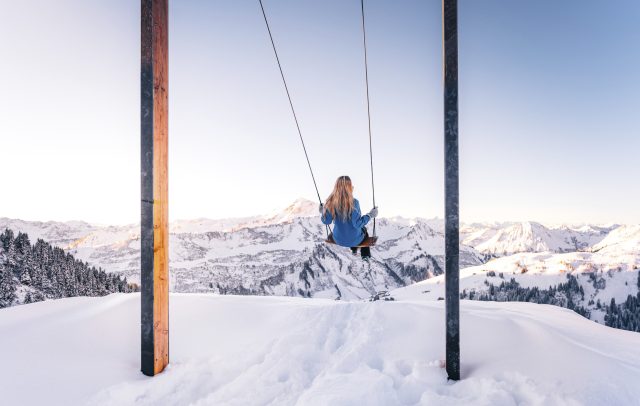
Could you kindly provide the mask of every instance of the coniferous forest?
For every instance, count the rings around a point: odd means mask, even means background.
[[[60,248],[52,246],[40,238],[32,245],[27,234],[19,232],[16,236],[12,230],[6,229],[0,236],[0,308],[58,298],[80,296],[101,296],[117,292],[133,292],[137,287],[128,284],[126,279],[90,266],[86,263],[78,260]]]
[[[612,298],[609,304],[602,305],[605,312],[605,325],[613,327],[638,332],[640,332],[640,273],[639,271],[637,283],[639,290],[636,296],[628,295],[624,303],[616,304],[615,299]]]

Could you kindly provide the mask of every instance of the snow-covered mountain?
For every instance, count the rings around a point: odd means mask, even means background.
[[[590,250],[600,254],[616,255],[640,254],[640,225],[625,225],[617,228],[612,231],[603,239],[592,247]]]
[[[487,297],[494,300],[502,295],[504,300],[535,300],[535,293],[546,290],[551,293],[562,284],[572,283],[577,294],[572,297],[572,306],[581,308],[590,319],[603,323],[612,299],[619,305],[625,303],[631,295],[631,308],[640,288],[640,225],[626,225],[598,226],[594,225],[572,226],[561,225],[548,227],[538,223],[512,223],[471,224],[462,226],[461,241],[475,248],[490,257],[486,263],[460,270],[460,289],[464,297],[478,298]],[[414,296],[418,294],[431,300],[444,297],[444,276],[437,276],[427,280],[393,292],[395,297]],[[631,322],[622,328],[638,329]],[[559,298],[558,302],[568,306],[566,298]],[[509,284],[513,278],[516,284]],[[534,292],[527,289],[538,289]]]
[[[8,228],[15,231],[20,231],[29,235],[30,239],[34,242],[39,238],[59,247],[63,248],[101,228],[88,223],[79,221],[61,222],[50,221],[46,222],[32,221],[26,221],[18,219],[0,218],[0,229]]]
[[[444,267],[443,220],[433,219],[382,218],[378,220],[379,243],[373,250],[373,261],[366,263],[343,248],[323,243],[325,230],[318,218],[316,203],[299,198],[288,207],[265,215],[221,220],[202,219],[177,221],[170,224],[171,290],[178,292],[213,292],[266,295],[306,296],[350,299],[367,297],[379,290],[389,290],[442,274]],[[492,271],[515,276],[523,285],[545,287],[563,281],[566,273],[602,273],[604,280],[611,279],[605,288],[598,288],[597,297],[604,301],[614,297],[618,300],[634,293],[632,288],[613,288],[619,285],[630,287],[634,275],[617,273],[618,269],[633,271],[639,262],[640,226],[602,226],[592,225],[570,226],[547,226],[533,222],[519,223],[485,223],[463,224],[461,231],[461,262],[463,286],[483,288],[485,278],[480,276],[466,280],[466,276]],[[139,226],[96,226],[81,222],[61,223],[0,219],[0,226],[26,232],[33,238],[42,238],[63,248],[78,258],[109,271],[119,273],[134,282],[139,281]],[[484,264],[486,259],[501,257]]]
[[[170,250],[171,290],[178,292],[212,292],[267,295],[309,296],[348,299],[368,297],[375,292],[403,286],[442,273],[444,266],[444,241],[442,232],[433,227],[433,221],[420,219],[378,219],[377,231],[380,238],[369,263],[353,256],[348,249],[324,243],[325,229],[318,219],[317,204],[301,198],[284,210],[261,216],[220,220],[201,219],[177,221],[170,225]],[[21,231],[26,230],[35,238],[42,238],[63,248],[78,258],[105,269],[125,276],[131,282],[139,281],[139,225],[102,227],[81,223],[42,223],[5,219],[0,219],[0,228],[6,227]],[[461,267],[481,264],[483,256],[470,247],[461,244]]]
[[[548,227],[536,222],[519,222],[512,223],[471,224],[463,226],[461,230],[461,239],[462,243],[473,247],[482,253],[494,256],[504,256],[524,252],[566,252],[583,251],[603,240],[611,230],[618,226],[596,226],[592,225],[575,227],[564,225],[553,227]]]
[[[505,282],[515,280],[520,288],[548,289],[567,282],[569,276],[575,278],[576,287],[582,294],[573,298],[575,305],[583,307],[589,311],[591,319],[603,323],[605,314],[605,305],[610,304],[612,299],[619,304],[624,303],[629,296],[636,297],[640,289],[640,226],[621,226],[598,244],[584,252],[555,253],[549,252],[540,253],[534,252],[520,253],[493,259],[481,265],[469,267],[460,271],[460,290],[468,295],[472,292],[476,298]],[[444,279],[441,275],[393,292],[394,296],[402,298],[408,295],[412,297],[419,294],[428,299],[444,298]]]

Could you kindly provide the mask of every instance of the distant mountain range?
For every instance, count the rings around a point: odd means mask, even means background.
[[[377,223],[378,244],[373,250],[373,259],[369,264],[352,255],[348,249],[324,243],[325,231],[317,216],[317,203],[299,198],[285,209],[267,215],[218,220],[202,219],[177,221],[170,224],[170,248],[171,290],[179,292],[209,292],[268,295],[282,295],[350,299],[365,298],[381,290],[390,290],[441,275],[444,268],[443,221],[438,219],[380,218]],[[552,261],[564,261],[562,255],[573,255],[592,266],[636,262],[640,238],[640,226],[596,225],[568,226],[547,226],[533,222],[514,223],[478,223],[461,225],[460,268],[489,269],[496,263],[517,263],[524,252],[530,269],[547,262],[546,269],[553,268]],[[94,266],[125,276],[131,282],[139,281],[139,226],[97,226],[82,222],[33,222],[0,218],[0,229],[9,228],[27,233],[33,238],[42,238]],[[510,265],[500,270],[510,272]]]
[[[618,225],[604,226],[586,225],[574,227],[564,225],[553,227],[547,227],[537,222],[519,222],[515,223],[485,224],[487,223],[464,225],[461,230],[461,241],[465,244],[473,247],[483,253],[495,256],[504,256],[522,252],[569,252],[586,250],[603,240],[611,231],[619,227]]]
[[[464,241],[469,241],[484,232],[488,237],[477,242],[476,248],[496,256],[505,252],[512,254],[489,259],[485,264],[468,267],[462,270],[460,276],[460,288],[463,298],[481,300],[513,300],[555,304],[571,308],[591,319],[610,326],[640,332],[640,246],[640,225],[624,225],[608,227],[587,226],[574,229],[568,227],[548,228],[538,224],[515,224],[483,231],[480,225],[473,225],[475,236],[470,233]],[[397,290],[392,293],[400,299],[418,294],[427,299],[436,300],[444,296],[444,281],[441,275]],[[579,249],[571,250],[572,245]]]
[[[306,296],[351,299],[368,297],[381,290],[388,290],[441,274],[444,267],[444,243],[441,222],[421,219],[378,219],[377,230],[380,237],[379,243],[374,249],[373,259],[368,263],[352,255],[349,249],[324,243],[325,229],[319,220],[316,203],[300,198],[283,210],[261,216],[220,220],[200,219],[173,222],[170,226],[170,248],[171,290],[179,292],[210,292],[246,294]],[[139,282],[139,225],[102,227],[80,222],[31,222],[1,218],[0,229],[8,228],[28,233],[32,238],[41,238],[61,247],[78,258],[90,264],[127,277],[130,282]],[[461,244],[461,266],[481,265],[485,257],[471,247]]]

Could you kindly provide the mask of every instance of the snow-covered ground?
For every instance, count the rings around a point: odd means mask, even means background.
[[[395,302],[352,302],[284,297],[219,296],[211,294],[171,294],[170,367],[156,378],[143,377],[139,371],[139,294],[116,294],[100,298],[71,298],[0,309],[0,404],[15,405],[366,405],[634,405],[640,398],[640,334],[605,327],[562,308],[535,304],[461,301],[462,381],[449,383],[440,362],[444,359],[444,302],[423,300],[405,289]]]

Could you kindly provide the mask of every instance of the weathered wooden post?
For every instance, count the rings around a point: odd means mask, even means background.
[[[445,181],[445,273],[446,299],[445,303],[446,313],[446,368],[449,379],[456,380],[460,379],[459,283],[459,184],[458,161],[458,54],[457,31],[457,0],[443,0],[443,17],[444,109]]]
[[[145,375],[152,376],[163,371],[169,361],[168,312],[169,275],[168,262],[168,0],[141,0],[141,7],[141,370]]]

